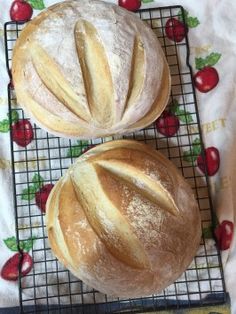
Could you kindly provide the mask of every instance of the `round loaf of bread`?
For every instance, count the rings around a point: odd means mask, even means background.
[[[46,218],[49,241],[52,249],[59,260],[76,276],[90,286],[106,294],[121,297],[135,297],[148,295],[159,292],[173,282],[183,273],[194,257],[200,242],[201,232],[200,213],[192,190],[180,174],[175,166],[160,153],[148,146],[135,141],[121,140],[102,144],[84,153],[57,183],[50,194],[46,207]]]
[[[170,74],[162,49],[152,29],[134,14],[116,5],[94,0],[72,0],[53,5],[44,11],[27,24],[16,43],[13,53],[12,72],[15,90],[18,102],[41,127],[56,135],[64,137],[74,137],[88,139],[135,131],[150,124],[162,113],[168,101],[170,89]]]

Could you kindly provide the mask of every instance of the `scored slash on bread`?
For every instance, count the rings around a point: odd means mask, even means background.
[[[115,176],[121,181],[132,186],[133,189],[139,193],[141,193],[150,201],[155,203],[159,207],[170,212],[172,214],[177,215],[179,211],[178,210],[173,199],[169,193],[163,186],[160,182],[153,179],[146,175],[141,171],[134,167],[128,163],[118,161],[109,159],[110,160],[100,160],[95,163],[95,168],[97,164],[102,168],[109,172],[110,174]]]
[[[73,89],[64,77],[60,71],[56,63],[49,56],[42,47],[34,42],[33,41],[30,45],[29,49],[31,56],[33,64],[44,85],[53,93],[58,100],[64,104],[74,113],[86,121],[90,121],[91,117],[88,107],[82,105],[79,97],[73,90]],[[48,70],[50,67],[50,71]]]
[[[132,110],[140,94],[143,87],[144,82],[145,68],[145,53],[143,44],[139,36],[135,36],[134,40],[132,57],[131,68],[129,87],[125,106],[121,116],[121,124],[125,119],[126,121],[126,116],[129,116],[129,111]]]
[[[148,260],[140,242],[136,236],[132,231],[128,222],[104,192],[103,188],[100,183],[99,176],[95,170],[93,165],[85,162],[81,166],[79,163],[72,169],[71,176],[77,197],[92,228],[105,244],[108,249],[116,258],[133,267],[140,268],[144,268],[148,267]]]
[[[120,140],[101,144],[81,155],[54,187],[47,202],[46,217],[49,241],[53,251],[60,261],[79,278],[92,287],[106,294],[127,297],[147,295],[157,292],[164,288],[178,278],[191,262],[199,245],[201,235],[200,216],[197,204],[192,191],[173,164],[158,152],[147,146],[138,142],[129,140]]]
[[[112,125],[114,121],[114,110],[111,109],[114,102],[114,96],[112,79],[105,51],[98,34],[92,24],[84,20],[78,20],[75,26],[75,39],[76,47],[80,64],[89,106],[92,113],[92,115],[99,127],[108,127]],[[94,62],[94,52],[96,52],[96,62]],[[107,78],[104,81],[103,78]]]
[[[49,194],[48,203],[53,203],[53,207],[51,211],[46,211],[46,216],[48,223],[47,227],[48,231],[48,236],[50,240],[52,249],[56,255],[66,267],[69,267],[76,271],[76,267],[74,264],[72,257],[71,257],[64,240],[63,234],[60,229],[60,224],[59,220],[61,215],[60,208],[66,208],[64,198],[65,200],[63,193],[69,192],[68,194],[70,197],[70,205],[73,206],[75,201],[76,201],[75,196],[70,178],[69,177],[67,181],[67,176],[63,177],[65,178],[60,179],[56,185],[51,193]],[[56,241],[60,242],[64,246],[62,254],[60,250],[57,245]],[[69,185],[69,191],[67,190]],[[67,214],[65,211],[65,215]]]

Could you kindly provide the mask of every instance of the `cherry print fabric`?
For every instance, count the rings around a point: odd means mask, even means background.
[[[192,143],[191,151],[186,151],[184,157],[186,162],[194,162],[201,171],[209,174],[212,195],[216,216],[214,233],[221,251],[227,287],[231,295],[232,313],[236,312],[236,291],[235,287],[236,277],[236,239],[234,230],[236,205],[236,194],[234,190],[236,183],[234,173],[236,173],[236,99],[235,95],[236,67],[236,42],[235,38],[236,28],[235,18],[236,12],[236,4],[228,0],[223,1],[217,0],[178,0],[161,0],[142,4],[142,8],[178,4],[183,5],[185,9],[185,25],[182,16],[169,20],[165,28],[166,35],[171,41],[181,42],[186,32],[188,33],[191,52],[190,59],[194,72],[194,79],[203,135],[206,150],[202,152],[197,137]],[[9,124],[7,94],[7,85],[9,80],[5,67],[5,63],[3,31],[4,23],[10,20],[9,12],[13,2],[9,0],[2,0],[0,11],[0,190],[0,208],[1,212],[0,227],[0,268],[1,272],[0,285],[0,307],[18,306],[18,290],[16,281],[18,257],[14,229],[14,212],[12,198],[12,189],[9,140]],[[181,122],[181,108],[178,103],[178,99],[175,99],[169,111],[165,111],[156,123],[157,130],[166,136],[170,137],[177,133]],[[43,212],[45,208],[45,203],[52,186],[44,182],[44,178],[34,174],[32,181],[32,185],[26,190],[22,192],[22,199],[35,198],[38,208]],[[14,133],[13,138],[16,144],[23,147],[34,141],[31,125],[18,117],[17,113],[13,112],[12,120]],[[31,249],[37,238],[33,236],[20,245],[24,255],[22,272],[26,273],[32,271]],[[29,7],[25,7],[24,14],[26,19],[36,15],[45,7],[58,2],[50,0],[29,0],[32,11]],[[79,143],[67,151],[68,156],[76,157],[84,151]],[[11,14],[12,19],[18,19],[19,9],[15,7]],[[191,115],[186,112],[182,112],[186,119],[191,122]],[[22,137],[22,128],[24,132],[27,136]],[[209,245],[213,244],[209,236]],[[83,145],[89,144],[84,140]],[[180,119],[175,119],[177,114]]]

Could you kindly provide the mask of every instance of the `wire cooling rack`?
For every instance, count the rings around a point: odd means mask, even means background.
[[[29,237],[36,237],[31,253],[34,264],[32,271],[25,276],[20,276],[19,283],[20,307],[23,313],[45,312],[50,313],[94,313],[149,312],[157,310],[180,308],[225,303],[226,295],[220,256],[213,239],[209,239],[204,232],[198,253],[189,267],[176,282],[157,295],[134,299],[115,299],[104,295],[87,286],[76,278],[57,261],[50,249],[45,228],[45,218],[36,205],[34,196],[29,200],[22,199],[22,191],[30,187],[34,179],[35,173],[43,178],[45,183],[55,183],[80,154],[90,146],[114,139],[114,137],[94,140],[89,142],[64,139],[52,136],[33,124],[34,141],[25,148],[19,146],[14,142],[11,131],[11,145],[16,226],[18,244]],[[189,47],[187,35],[181,43],[176,43],[168,39],[165,32],[165,25],[168,19],[172,17],[178,18],[179,13],[183,15],[183,8],[179,6],[173,6],[140,10],[137,14],[152,27],[160,41],[170,67],[172,79],[172,87],[170,103],[178,101],[179,105],[182,110],[178,112],[182,117],[179,132],[171,137],[164,136],[159,132],[154,124],[140,131],[122,137],[142,141],[158,149],[172,161],[180,170],[195,192],[201,213],[203,230],[210,227],[212,222],[212,209],[209,189],[208,178],[197,168],[196,163],[185,162],[186,151],[191,151],[196,140],[202,145],[202,140],[195,94],[192,82],[192,70],[189,64]],[[24,25],[20,23],[8,22],[5,26],[5,41],[7,66],[10,76],[12,49],[18,36]],[[23,110],[17,107],[14,89],[10,83],[8,87],[9,105],[9,111],[16,110],[20,119],[28,119]],[[187,115],[191,115],[191,119],[187,119]]]

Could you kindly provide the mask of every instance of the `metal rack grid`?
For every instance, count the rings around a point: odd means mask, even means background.
[[[33,245],[32,254],[34,266],[31,272],[25,276],[20,276],[19,283],[20,306],[23,313],[45,312],[50,313],[97,313],[144,312],[166,309],[176,309],[180,308],[225,303],[227,295],[225,289],[220,255],[213,239],[209,240],[203,235],[199,251],[190,266],[180,278],[161,293],[148,297],[133,299],[115,299],[104,295],[85,285],[62,266],[52,254],[48,243],[45,225],[44,216],[37,207],[34,199],[29,201],[22,200],[22,190],[30,186],[35,173],[40,174],[44,179],[44,183],[54,183],[60,178],[75,159],[71,154],[71,150],[75,149],[75,154],[81,154],[87,147],[117,138],[115,137],[83,142],[54,137],[33,124],[34,136],[34,141],[25,148],[21,148],[14,142],[11,133],[11,145],[15,210],[17,238],[18,242],[36,235],[37,239]],[[160,41],[170,67],[172,79],[172,88],[170,102],[176,99],[185,111],[191,113],[192,123],[181,123],[178,133],[171,137],[165,137],[157,131],[155,124],[137,132],[119,138],[129,138],[142,141],[158,149],[172,161],[180,170],[195,192],[201,213],[203,228],[212,225],[212,207],[209,192],[208,178],[200,172],[196,165],[184,161],[183,157],[184,151],[191,150],[194,139],[199,138],[203,149],[201,132],[195,94],[192,82],[192,70],[189,64],[189,47],[187,35],[181,43],[176,43],[167,38],[165,32],[165,24],[168,19],[173,17],[178,18],[179,13],[184,16],[182,6],[165,7],[140,10],[137,14],[152,27]],[[20,23],[8,22],[5,26],[6,62],[10,77],[12,49],[18,36],[24,25]],[[21,119],[28,119],[23,110],[17,107],[14,89],[9,83],[8,90],[10,113],[14,108],[18,113]]]

